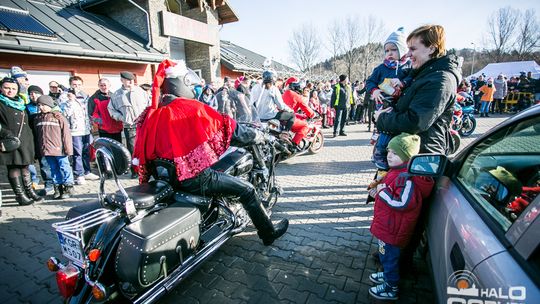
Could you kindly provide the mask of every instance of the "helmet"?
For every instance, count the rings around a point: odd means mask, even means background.
[[[274,72],[269,70],[267,70],[263,72],[262,77],[263,83],[274,83],[276,79],[276,76]]]
[[[301,93],[302,92],[302,88],[301,83],[297,82],[293,82],[289,84],[289,88],[294,91],[298,93]]]
[[[182,97],[186,98],[191,99],[195,98],[195,93],[194,86],[202,81],[197,74],[192,70],[188,68],[186,73],[182,75],[176,75],[176,77],[168,77],[164,79],[161,86],[161,90],[162,94],[167,95],[173,95],[177,97]]]

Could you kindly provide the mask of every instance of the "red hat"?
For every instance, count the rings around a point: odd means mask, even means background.
[[[292,83],[299,82],[298,78],[294,77],[291,77],[287,79],[285,83],[285,86],[287,86]]]

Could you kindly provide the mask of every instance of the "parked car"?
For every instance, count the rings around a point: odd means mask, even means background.
[[[454,157],[449,159],[442,155],[419,155],[412,158],[408,169],[411,174],[440,176],[430,202],[426,231],[428,256],[432,271],[436,295],[439,303],[507,303],[540,303],[540,216],[540,121],[540,105],[528,109],[510,118],[483,135]]]

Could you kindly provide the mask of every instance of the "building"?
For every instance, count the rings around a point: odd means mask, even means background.
[[[241,76],[246,76],[253,78],[260,76],[265,69],[265,65],[269,65],[270,68],[277,72],[278,77],[300,76],[302,74],[294,69],[278,62],[269,60],[264,56],[244,48],[228,41],[222,40],[220,45],[221,59],[221,76],[223,77],[228,76],[234,78]]]
[[[114,89],[120,86],[119,71],[130,70],[136,75],[138,84],[150,83],[157,64],[165,58],[184,59],[187,64],[207,80],[215,80],[219,76],[219,44],[218,27],[223,24],[238,21],[237,16],[225,0],[0,0],[0,76],[7,73],[12,65],[17,65],[29,72],[30,83],[39,85],[47,92],[48,80],[55,80],[65,85],[69,76],[78,75],[84,79],[87,93],[97,89],[98,78],[107,77],[112,81]]]

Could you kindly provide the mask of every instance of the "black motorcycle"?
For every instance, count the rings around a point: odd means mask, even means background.
[[[63,255],[69,260],[65,265],[53,256],[46,262],[49,270],[56,272],[56,280],[60,293],[67,303],[84,303],[110,301],[117,302],[153,303],[177,285],[233,236],[243,231],[250,222],[248,215],[236,197],[206,197],[175,190],[174,186],[177,182],[175,165],[170,161],[161,159],[152,161],[151,170],[152,178],[150,182],[127,188],[121,185],[118,176],[128,170],[131,163],[130,155],[126,148],[116,141],[100,137],[94,143],[100,178],[100,187],[97,202],[70,208],[65,221],[52,224],[56,231]],[[275,181],[273,137],[268,136],[266,143],[243,148],[231,148],[212,168],[252,182],[266,206],[271,207],[280,193]],[[113,180],[119,190],[112,194],[105,194],[105,182],[108,177]]]

